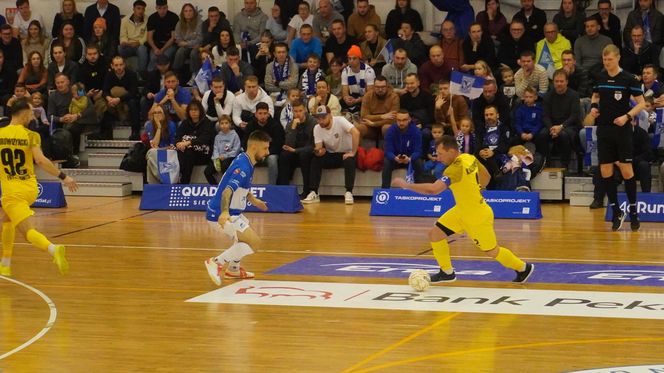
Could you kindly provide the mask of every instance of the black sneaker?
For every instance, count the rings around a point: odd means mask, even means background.
[[[593,202],[589,205],[589,209],[599,209],[604,207],[603,200],[593,199]]]
[[[430,282],[433,283],[453,282],[456,281],[456,276],[454,272],[452,274],[448,274],[441,270],[438,273],[430,276]]]
[[[621,228],[623,223],[625,219],[625,212],[621,210],[620,209],[618,213],[614,213],[612,221],[612,229],[613,231],[617,231]]]
[[[638,214],[634,213],[630,213],[630,225],[631,229],[633,232],[637,232],[640,228],[640,222],[638,216]]]
[[[526,267],[524,271],[518,272],[520,271],[515,271],[517,274],[515,278],[512,282],[519,283],[525,283],[534,271],[534,264],[528,263],[526,263]]]

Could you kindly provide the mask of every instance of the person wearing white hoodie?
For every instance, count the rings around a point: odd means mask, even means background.
[[[244,86],[244,92],[236,97],[233,106],[233,121],[235,125],[242,129],[245,128],[255,112],[257,102],[265,102],[269,108],[270,115],[274,118],[274,108],[272,99],[258,84],[258,78],[255,76],[250,76],[245,79]]]
[[[408,58],[406,50],[399,48],[394,53],[392,62],[385,65],[382,69],[382,75],[385,77],[395,93],[402,95],[406,92],[405,87],[405,78],[410,73],[417,73],[417,68]]]

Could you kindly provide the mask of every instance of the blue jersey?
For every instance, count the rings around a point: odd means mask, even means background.
[[[208,204],[206,215],[207,220],[217,222],[221,212],[221,200],[223,191],[227,188],[231,188],[233,192],[230,201],[229,212],[231,216],[240,215],[246,207],[247,201],[247,196],[250,191],[254,168],[247,154],[243,152],[237,157],[233,161],[222,177],[215,194]]]

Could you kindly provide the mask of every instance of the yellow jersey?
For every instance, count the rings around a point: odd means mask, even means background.
[[[443,179],[447,178],[447,183],[454,196],[458,208],[471,211],[482,206],[487,206],[481,194],[481,185],[479,179],[480,163],[473,155],[467,154],[460,154],[444,171],[444,175]]]
[[[0,129],[0,160],[2,169],[0,172],[0,185],[3,195],[18,191],[33,190],[37,190],[37,182],[34,170],[32,147],[41,145],[41,139],[38,133],[30,130],[22,125],[11,124]]]

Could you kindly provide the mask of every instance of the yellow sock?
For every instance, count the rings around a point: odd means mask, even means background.
[[[51,243],[43,234],[34,229],[29,229],[26,234],[26,239],[34,246],[45,251],[47,250]]]
[[[449,245],[446,239],[436,242],[430,242],[432,248],[433,254],[439,265],[443,271],[451,273],[453,269],[450,256],[449,249]]]
[[[12,257],[13,251],[13,247],[15,239],[15,229],[11,222],[4,222],[2,225],[2,257],[8,259]]]
[[[504,266],[511,269],[521,272],[521,271],[525,270],[526,263],[513,254],[509,249],[502,247],[498,247],[499,251],[497,257],[496,255],[496,260]]]

